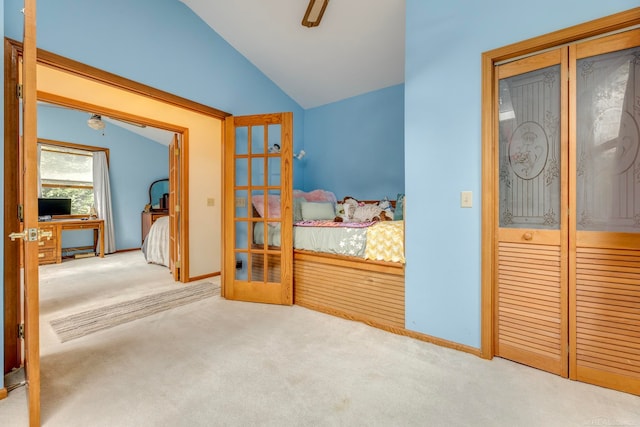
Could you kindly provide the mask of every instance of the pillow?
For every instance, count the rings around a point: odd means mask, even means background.
[[[337,201],[335,194],[329,191],[319,189],[308,192],[305,192],[300,190],[294,189],[293,194],[294,199],[299,197],[303,198],[307,201],[312,202],[329,202],[336,203]]]
[[[301,206],[302,220],[332,220],[336,217],[334,204],[330,202],[312,202],[302,201]]]
[[[398,193],[394,213],[394,220],[403,220],[404,204],[405,194],[403,193]]]
[[[268,195],[268,217],[273,218],[280,218],[281,213],[280,206],[280,195]],[[264,195],[252,195],[252,201],[253,205],[260,216],[260,217],[264,217]]]
[[[293,200],[293,212],[294,216],[293,221],[296,222],[301,221],[303,220],[302,211],[302,203],[306,200],[302,197],[295,197]]]

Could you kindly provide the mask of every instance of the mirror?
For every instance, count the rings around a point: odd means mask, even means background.
[[[149,202],[152,211],[168,211],[169,184],[169,179],[160,179],[162,180],[157,180],[152,183],[149,188]]]

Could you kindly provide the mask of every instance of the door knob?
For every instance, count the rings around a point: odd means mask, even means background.
[[[21,239],[25,241],[37,241],[38,239],[38,230],[35,228],[30,228],[20,232],[13,232],[9,234],[9,238],[13,241],[17,239]]]
[[[533,237],[532,233],[528,232],[523,235],[524,240],[531,241]]]
[[[27,240],[27,231],[23,231],[21,232],[13,232],[9,234],[9,238],[13,241],[18,240],[16,239]]]

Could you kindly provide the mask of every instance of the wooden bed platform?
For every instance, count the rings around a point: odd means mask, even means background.
[[[367,260],[301,250],[294,250],[294,303],[307,308],[353,320],[360,321],[375,327],[395,332],[405,329],[405,318],[404,265],[399,263]]]

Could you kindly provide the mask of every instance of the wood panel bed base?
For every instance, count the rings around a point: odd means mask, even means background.
[[[404,328],[405,323],[404,312],[404,265],[395,263],[367,260],[301,250],[294,250],[294,303],[304,307],[353,320],[360,321],[379,328]]]
[[[294,304],[313,310],[355,321],[359,321],[382,330],[472,354],[481,357],[480,349],[405,329],[405,282],[404,265],[390,262],[368,260],[302,250],[294,250]]]

